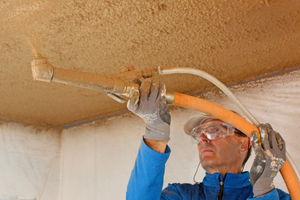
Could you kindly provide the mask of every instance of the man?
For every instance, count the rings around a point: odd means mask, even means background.
[[[219,119],[209,116],[195,117],[188,120],[184,128],[185,132],[199,142],[198,147],[199,158],[202,166],[207,173],[201,184],[170,184],[162,191],[165,164],[170,154],[170,148],[166,145],[170,138],[170,113],[166,104],[164,95],[165,91],[164,84],[147,79],[141,84],[140,91],[133,91],[132,96],[127,105],[129,110],[142,118],[146,123],[146,129],[140,149],[128,184],[126,198],[129,200],[152,200],[161,199],[176,200],[182,199],[186,200],[191,199],[253,199],[290,199],[289,195],[278,189],[274,189],[273,179],[285,161],[285,145],[283,140],[278,133],[273,132],[272,128],[268,124],[259,126],[262,144],[260,147],[258,140],[258,134],[254,132],[251,136],[251,141],[256,156],[251,171],[251,179],[249,172],[242,172],[243,165],[249,156],[249,148],[250,150],[249,138],[238,130]]]

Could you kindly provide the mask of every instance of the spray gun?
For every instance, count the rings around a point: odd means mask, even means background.
[[[47,58],[41,56],[41,54],[36,54],[31,62],[33,79],[45,82],[50,82],[50,81],[62,83],[73,86],[79,87],[108,92],[108,96],[122,103],[126,100],[119,96],[120,95],[130,97],[132,89],[138,89],[139,85],[133,81],[143,78],[149,78],[158,75],[158,71],[156,69],[152,69],[140,71],[135,71],[131,70],[126,72],[114,75],[108,76],[103,76],[89,73],[85,73],[72,70],[70,70],[55,68],[49,63]]]
[[[129,70],[118,74],[107,76],[81,72],[73,70],[69,70],[56,68],[51,65],[46,58],[37,53],[31,63],[33,79],[45,82],[50,82],[50,81],[62,83],[68,85],[107,92],[108,96],[122,103],[126,102],[126,100],[120,96],[130,97],[133,90],[139,90],[139,85],[136,80],[153,77],[159,75],[174,74],[178,73],[182,74],[193,74],[204,78],[213,83],[223,91],[242,111],[250,120],[253,124],[250,123],[242,117],[216,104],[191,96],[174,92],[167,92],[166,97],[167,103],[172,105],[194,109],[223,120],[227,123],[237,128],[244,133],[250,136],[253,131],[259,132],[257,127],[259,123],[253,116],[233,94],[226,86],[214,77],[201,70],[190,68],[173,67],[169,68],[148,69],[140,71]],[[295,164],[287,152],[287,159],[280,171],[285,181],[291,196],[293,200],[296,199],[300,200],[300,196],[299,173]]]
[[[147,69],[140,71],[129,70],[122,73],[108,76],[105,76],[72,70],[61,69],[53,67],[49,62],[48,59],[37,53],[31,63],[33,79],[45,82],[56,82],[78,87],[101,91],[106,91],[110,97],[122,103],[126,101],[125,99],[119,96],[131,97],[131,90],[139,90],[139,84],[135,81],[145,78],[150,78],[159,75],[174,74],[178,73],[183,74],[192,74],[200,76],[210,81],[220,88],[227,96],[235,102],[238,106],[257,127],[260,124],[231,92],[225,85],[215,78],[207,73],[197,69],[173,67],[169,68],[159,68]],[[196,101],[191,102],[186,99],[184,101],[180,100],[184,98],[183,94],[168,92],[167,91],[166,98],[168,104],[178,104],[178,106],[188,107]],[[203,112],[213,116],[217,115],[219,119],[224,119],[224,116],[214,111],[216,107],[223,108],[212,103],[207,105],[202,102],[200,110]],[[237,119],[235,123],[229,122],[233,126],[237,127],[247,121],[235,113],[230,112],[230,121]],[[246,133],[255,131],[259,132],[257,128],[252,127],[248,130],[241,128],[240,130]],[[177,97],[175,99],[175,93]],[[222,111],[225,112],[226,109]]]
[[[31,66],[33,78],[35,80],[46,82],[54,82],[63,83],[67,85],[85,88],[95,90],[102,91],[106,91],[108,96],[121,103],[125,103],[127,101],[119,95],[127,97],[131,97],[131,91],[140,89],[138,83],[140,79],[149,78],[159,75],[161,72],[160,68],[147,69],[140,71],[136,71],[132,69],[125,69],[122,73],[106,76],[101,75],[82,72],[71,70],[61,69],[53,67],[49,62],[47,58],[38,53],[34,57],[31,63]],[[167,102],[172,105],[173,93],[166,94]]]

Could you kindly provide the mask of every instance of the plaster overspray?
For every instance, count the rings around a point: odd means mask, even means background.
[[[67,86],[56,83],[45,83],[33,81],[30,69],[30,63],[34,54],[38,52],[45,56],[54,67],[77,70],[104,75],[116,74],[122,66],[134,66],[137,70],[141,70],[159,66],[164,67],[182,66],[201,69],[215,76],[226,84],[233,84],[269,72],[286,69],[300,65],[300,14],[300,5],[299,0],[269,1],[258,0],[240,1],[209,0],[199,1],[132,1],[122,0],[114,1],[74,0],[59,1],[55,0],[20,0],[18,1],[0,1],[0,51],[0,119],[4,120],[55,127],[60,127],[86,120],[90,120],[126,110],[125,105],[116,102],[107,97],[105,93]],[[158,78],[166,83],[168,90],[173,91],[187,93],[211,88],[211,84],[200,78],[188,75],[173,75]]]
[[[126,188],[134,163],[145,128],[143,120],[136,116],[130,113],[126,113],[120,116],[111,117],[104,120],[67,129],[64,130],[62,134],[63,155],[62,164],[62,190],[61,199],[125,199]],[[270,123],[275,130],[280,133],[285,140],[287,145],[287,150],[290,154],[299,169],[300,163],[300,159],[298,153],[300,150],[298,143],[300,138],[298,133],[299,127],[300,70],[280,76],[263,79],[234,86],[230,88],[237,97],[261,123]],[[166,169],[164,183],[164,188],[169,183],[193,183],[193,176],[199,161],[197,151],[197,146],[193,145],[189,137],[184,134],[183,127],[185,120],[194,115],[200,112],[188,109],[171,107],[171,139],[169,142],[172,152],[166,165]],[[200,96],[205,99],[218,104],[227,108],[239,111],[237,107],[222,93],[208,92]],[[280,174],[275,179],[275,186],[286,191],[288,191]],[[204,170],[200,167],[196,177],[197,181],[201,182],[204,176]],[[252,156],[246,165],[245,170],[249,171],[253,160],[253,152]]]

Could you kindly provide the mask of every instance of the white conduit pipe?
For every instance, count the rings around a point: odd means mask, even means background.
[[[171,68],[165,68],[159,69],[159,74],[161,75],[176,74],[191,74],[199,76],[209,81],[215,85],[225,93],[241,110],[249,119],[254,125],[258,127],[260,123],[258,121],[246,108],[223,83],[211,75],[201,70],[192,68],[180,67],[173,67]],[[286,152],[286,157],[294,171],[297,177],[299,184],[300,182],[300,173],[291,157],[287,151]]]

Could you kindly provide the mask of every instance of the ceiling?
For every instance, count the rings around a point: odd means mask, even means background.
[[[34,53],[38,52],[48,59],[53,66],[59,68],[76,70],[103,75],[116,74],[124,66],[134,66],[136,70],[142,70],[160,66],[165,67],[179,66],[184,67],[191,67],[203,70],[211,74],[226,84],[233,84],[256,77],[263,74],[291,68],[300,64],[300,0],[236,0],[166,1],[154,0],[150,1],[106,0],[99,1],[95,0],[19,0],[13,1],[5,0],[0,2],[0,81],[0,120],[13,121],[42,126],[61,127],[80,122],[99,118],[126,110],[126,106],[111,99],[103,92],[74,87],[52,82],[48,83],[33,80],[30,65]],[[204,90],[213,87],[210,83],[200,78],[189,75],[168,75],[157,78],[166,83],[167,90],[188,93]]]

